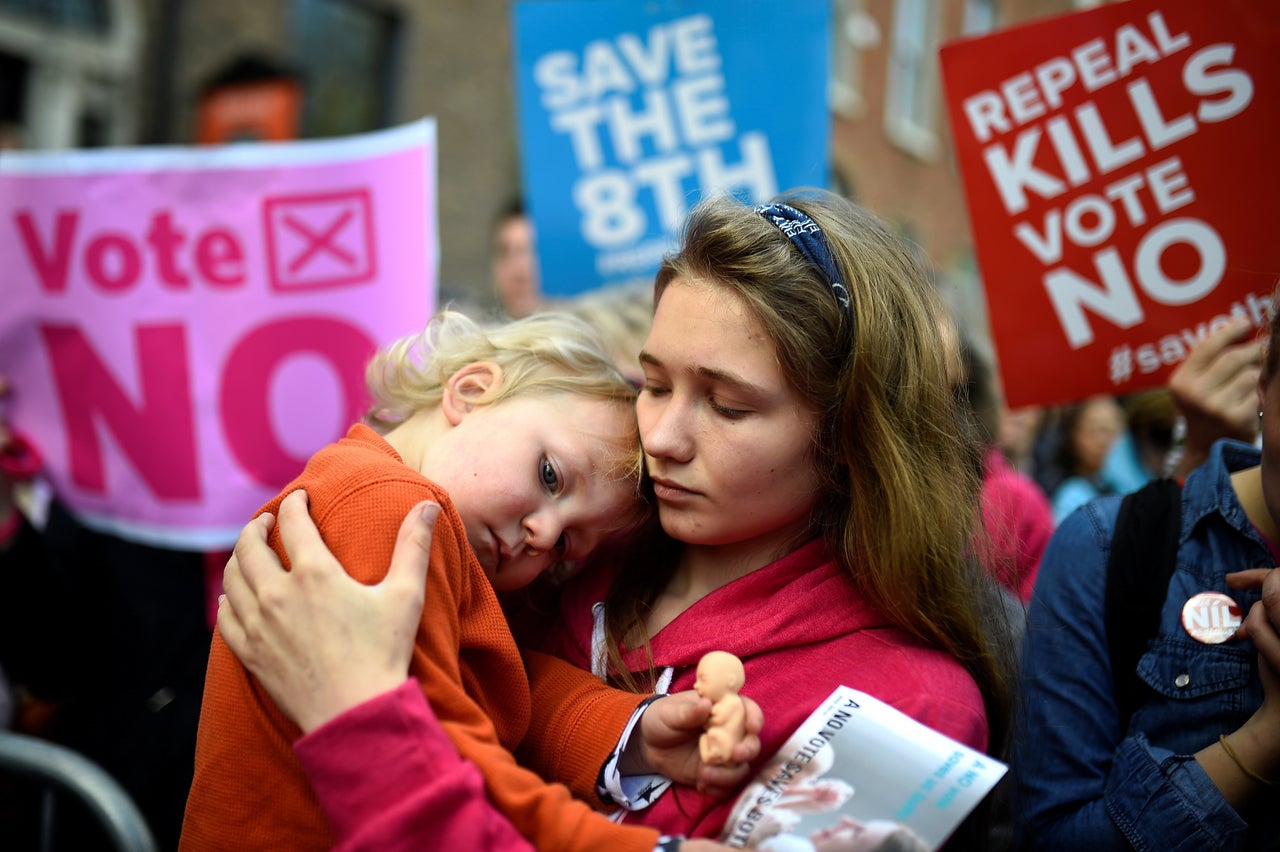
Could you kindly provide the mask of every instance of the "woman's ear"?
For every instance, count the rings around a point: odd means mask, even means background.
[[[469,364],[457,371],[446,381],[441,403],[442,412],[451,425],[457,425],[476,405],[484,403],[496,393],[502,384],[502,368],[494,362],[481,361]]]

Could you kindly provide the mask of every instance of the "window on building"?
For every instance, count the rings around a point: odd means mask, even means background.
[[[830,95],[832,108],[837,114],[850,118],[859,117],[865,106],[862,91],[862,71],[863,53],[880,43],[880,30],[875,20],[863,8],[864,0],[837,0],[833,7],[832,41],[833,70]]]
[[[994,0],[965,0],[964,7],[963,34],[968,35],[975,35],[988,33],[995,28],[996,16],[994,5]]]
[[[385,126],[390,119],[392,77],[397,19],[392,11],[367,0],[293,0],[295,38],[304,91],[303,130],[305,136],[330,136],[364,132]]]
[[[133,123],[136,112],[133,95],[143,57],[141,46],[143,4],[127,0],[0,0],[0,73],[0,147],[20,146],[35,150],[72,148],[83,145],[122,145],[133,141]]]
[[[110,29],[111,20],[107,0],[0,0],[0,11],[53,28],[105,35]]]
[[[936,128],[939,73],[936,58],[937,41],[935,5],[927,0],[895,0],[885,99],[885,131],[895,144],[921,159],[935,159],[941,151]]]
[[[110,124],[106,118],[97,112],[87,111],[79,116],[77,131],[77,139],[78,147],[86,148],[101,147],[109,143],[108,135]]]
[[[19,57],[0,52],[0,125],[21,125],[25,111],[25,102],[29,64],[26,60]]]

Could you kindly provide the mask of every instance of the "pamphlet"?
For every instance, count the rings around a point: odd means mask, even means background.
[[[817,707],[740,796],[721,835],[721,842],[739,848],[750,846],[763,852],[823,852],[827,850],[889,848],[927,852],[938,849],[1008,770],[1005,764],[929,728],[868,694],[841,686]]]

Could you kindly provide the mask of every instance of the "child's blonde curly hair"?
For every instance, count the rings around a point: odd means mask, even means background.
[[[564,312],[544,311],[500,325],[484,327],[461,312],[445,310],[433,317],[422,332],[398,340],[376,353],[367,367],[366,382],[374,402],[364,420],[382,433],[406,421],[414,412],[441,404],[446,383],[452,374],[474,362],[492,362],[500,368],[502,379],[475,403],[493,405],[516,395],[569,393],[633,408],[637,392],[615,365],[597,332],[584,321]],[[643,465],[637,428],[630,436],[626,453],[620,457],[614,474],[639,482]]]

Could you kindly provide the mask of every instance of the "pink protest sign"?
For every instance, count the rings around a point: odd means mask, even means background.
[[[336,140],[198,148],[133,149],[0,155],[0,265],[5,271],[0,329],[0,371],[13,385],[5,419],[39,447],[53,492],[89,524],[144,543],[193,549],[229,546],[256,508],[276,494],[320,446],[341,436],[367,407],[363,367],[378,345],[422,329],[434,306],[436,284],[435,127],[430,119],[392,130]]]
[[[940,52],[955,148],[961,168],[1005,395],[1010,406],[1067,401],[1098,393],[1124,394],[1161,384],[1201,338],[1234,314],[1264,326],[1280,266],[1280,245],[1270,232],[1280,181],[1274,150],[1280,102],[1280,18],[1265,0],[1129,0],[946,45]]]

